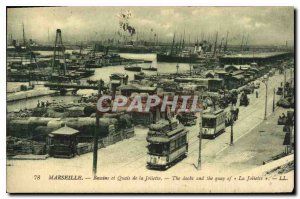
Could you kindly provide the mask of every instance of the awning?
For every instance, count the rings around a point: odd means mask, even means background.
[[[175,134],[175,136],[169,138],[165,137],[147,137],[147,141],[153,143],[167,143],[174,139],[176,139],[176,138],[181,136],[187,133],[187,130],[182,129],[180,130],[184,130],[183,131],[177,134]]]
[[[213,119],[217,118],[216,117],[215,115],[209,114],[203,114],[202,118]]]
[[[183,125],[182,127],[176,128],[175,130],[171,131],[170,131],[166,134],[170,137],[178,133],[179,133],[179,132],[184,130],[184,129]]]
[[[51,132],[51,134],[56,135],[73,135],[79,133],[79,131],[75,129],[71,128],[67,126],[65,126],[55,131]]]
[[[112,79],[111,84],[120,84],[122,82],[119,80],[113,80]]]
[[[170,139],[165,137],[147,137],[147,141],[153,143],[166,143],[170,141]]]

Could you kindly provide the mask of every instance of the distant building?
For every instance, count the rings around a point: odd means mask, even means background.
[[[220,62],[221,65],[232,64],[242,65],[246,64],[250,64],[254,62],[258,63],[260,65],[264,64],[271,63],[276,60],[285,58],[290,57],[291,57],[294,55],[290,52],[268,52],[266,53],[252,53],[244,54],[226,55],[224,56],[219,58]]]
[[[120,91],[122,95],[127,96],[131,96],[132,93],[146,93],[150,95],[156,94],[157,89],[158,88],[154,87],[143,86],[135,84],[131,84],[129,85],[125,85],[117,87],[117,91],[118,90]]]
[[[125,85],[129,84],[128,83],[128,75],[126,74],[118,73],[114,73],[110,75],[110,88],[113,93],[113,97],[114,97],[117,87]]]

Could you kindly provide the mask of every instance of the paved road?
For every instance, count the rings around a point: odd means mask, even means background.
[[[293,109],[285,109],[277,106],[274,113],[269,116],[268,119],[263,121],[250,132],[241,138],[235,143],[233,147],[228,147],[217,155],[215,159],[209,162],[205,162],[205,166],[209,168],[212,164],[215,168],[217,167],[220,172],[226,172],[230,171],[230,173],[235,174],[240,174],[244,172],[244,171],[248,171],[259,166],[262,166],[263,162],[270,160],[270,158],[279,154],[285,151],[285,146],[283,145],[283,141],[285,136],[285,132],[283,132],[283,125],[277,125],[278,118],[282,113],[286,113],[287,111]]]
[[[161,173],[161,171],[148,170],[146,167],[147,155],[147,141],[146,143],[147,128],[136,127],[136,136],[132,138],[99,150],[98,161],[98,171],[103,174],[112,172],[125,171],[152,175],[154,174]],[[81,171],[85,173],[91,173],[92,169],[92,153],[88,153],[72,159],[61,159],[49,158],[43,161],[36,161],[34,165],[29,160],[23,161],[8,161],[7,164],[13,166],[7,168],[20,171],[27,168],[30,169],[34,168],[38,170],[42,168],[47,168],[51,171]],[[257,99],[254,94],[249,95],[250,101],[250,105],[247,107],[240,107],[239,118],[234,127],[234,142],[238,142],[242,137],[246,135],[259,124],[263,121],[264,114],[265,92],[265,86],[262,82],[259,91],[259,98]],[[212,169],[212,162],[229,146],[230,134],[230,127],[227,127],[225,132],[213,140],[202,139],[202,166],[201,173]],[[199,124],[191,127],[188,127],[189,131],[188,137],[189,147],[188,157],[175,165],[163,173],[168,174],[173,174],[179,171],[182,172],[186,170],[196,170],[194,165],[197,164],[198,156],[198,147],[199,142],[197,136],[199,132]],[[283,75],[277,74],[269,78],[268,95],[268,115],[272,114],[273,88],[278,87],[283,80]],[[205,167],[210,164],[209,168]],[[277,100],[280,96],[276,96]],[[27,164],[31,166],[23,166]]]
[[[247,107],[242,106],[238,108],[240,108],[238,121],[234,124],[234,142],[237,142],[263,121],[265,109],[265,94],[266,88],[263,82],[259,89],[259,98],[256,98],[255,94],[249,95],[250,101],[250,105]],[[212,140],[202,139],[202,170],[208,169],[211,170],[212,163],[218,156],[223,151],[229,146],[230,138],[230,127],[227,127],[224,133],[217,137],[216,139]],[[179,171],[183,171],[188,168],[189,169],[195,169],[195,165],[197,165],[199,146],[199,142],[197,136],[199,132],[199,127],[200,126],[196,125],[192,127],[187,127],[190,131],[188,138],[189,142],[189,150],[188,157],[171,168],[167,172]],[[279,75],[278,73],[269,79],[268,86],[268,96],[267,115],[270,115],[272,113],[273,89],[278,87],[283,79],[283,75]],[[137,171],[144,172],[146,160],[146,156],[140,154],[136,159],[132,159],[123,167],[128,167],[133,171]],[[144,149],[142,153],[146,154],[146,149]],[[210,168],[206,168],[205,165],[209,165]],[[280,96],[274,96],[278,99]],[[156,171],[152,171],[155,173]]]

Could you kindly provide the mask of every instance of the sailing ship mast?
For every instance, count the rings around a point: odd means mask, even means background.
[[[48,29],[48,44],[50,44],[50,40],[49,31],[49,27]]]
[[[222,38],[221,41],[219,48],[219,52],[221,52],[224,38]]]
[[[23,29],[23,46],[26,47],[26,39],[25,34],[24,23],[22,23]]]
[[[80,58],[82,55],[82,51],[83,45],[81,40],[80,49],[80,53],[79,51]]]
[[[227,46],[228,42],[227,44],[228,40],[228,36],[229,32],[227,31],[225,44],[224,47],[224,52],[225,54],[227,50]]]
[[[249,36],[249,34],[248,34],[246,39],[245,46],[243,46],[247,49],[248,42]]]
[[[185,34],[185,28],[184,31],[183,37],[181,50],[184,50],[185,40],[184,42]]]
[[[174,32],[173,38],[171,50],[171,56],[172,56],[174,52],[175,38],[175,34]]]
[[[217,43],[218,37],[218,33],[217,31],[215,41],[214,50],[213,57],[217,56],[216,55]]]
[[[180,52],[182,49],[181,50],[182,46],[182,33],[180,37],[178,51]],[[177,55],[177,52],[176,53]]]
[[[241,50],[243,53],[243,49],[244,39],[244,34],[243,34],[241,46]]]

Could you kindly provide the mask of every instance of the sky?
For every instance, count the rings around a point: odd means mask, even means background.
[[[24,23],[26,38],[32,38],[33,40],[47,42],[49,33],[50,41],[54,41],[56,29],[62,29],[62,36],[64,41],[79,41],[107,39],[109,37],[114,37],[116,31],[120,31],[119,18],[120,13],[130,12],[131,16],[128,20],[129,25],[134,27],[139,38],[152,39],[154,34],[157,34],[160,41],[171,41],[175,32],[177,39],[181,35],[185,35],[185,41],[189,40],[192,42],[202,38],[214,41],[218,31],[218,41],[225,39],[228,30],[228,44],[241,44],[244,35],[245,41],[248,36],[248,44],[257,45],[286,45],[286,40],[290,46],[294,43],[294,7],[44,7],[42,8],[7,8],[7,34],[18,40],[22,38],[22,23]],[[131,38],[136,40],[136,34]],[[123,32],[122,34],[129,35]]]

